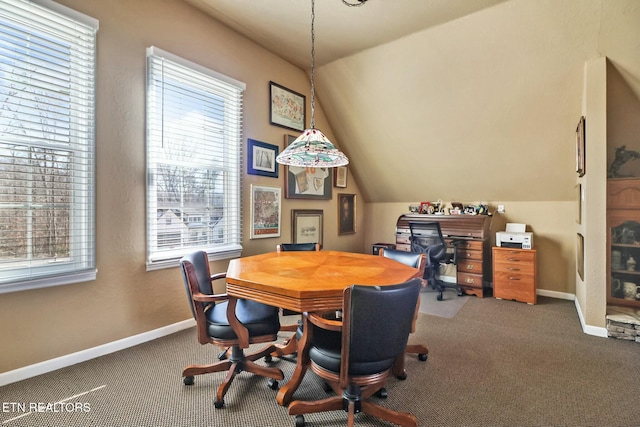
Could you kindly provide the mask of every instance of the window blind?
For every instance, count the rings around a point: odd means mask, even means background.
[[[95,261],[94,178],[95,144],[95,39],[99,22],[51,1],[3,0],[0,10],[0,292],[4,292],[90,280],[96,277]]]
[[[241,251],[241,196],[242,96],[245,84],[154,47],[149,47],[147,54],[147,270],[177,265],[180,258],[187,252],[199,249],[207,251],[212,259],[238,257]]]

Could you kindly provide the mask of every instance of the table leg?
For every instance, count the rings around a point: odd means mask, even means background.
[[[302,320],[303,333],[298,345],[297,363],[292,376],[290,380],[280,388],[276,399],[278,404],[282,406],[288,406],[292,399],[293,395],[301,383],[310,364],[309,351],[312,334],[312,328],[307,318],[307,313],[303,313]]]

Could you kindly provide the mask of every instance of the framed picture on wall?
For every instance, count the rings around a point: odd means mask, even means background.
[[[338,167],[334,167],[334,186],[340,188],[346,188],[347,186],[347,178],[348,170],[347,166],[342,166]]]
[[[332,188],[331,173],[329,168],[316,168],[294,167],[284,166],[285,182],[285,198],[298,199],[315,199],[324,200],[331,199],[332,195]],[[284,134],[284,148],[297,139],[296,135]]]
[[[292,243],[319,243],[322,248],[323,241],[323,210],[292,210]]]
[[[584,281],[584,239],[583,234],[577,233],[577,258],[576,262],[577,266],[577,271],[580,279]]]
[[[278,237],[281,235],[281,187],[271,187],[251,185],[251,239]]]
[[[351,234],[356,233],[356,194],[342,194],[338,194],[338,235]]]
[[[585,176],[585,117],[582,115],[576,129],[576,171],[579,177]]]
[[[270,123],[274,125],[294,130],[302,131],[305,129],[306,117],[306,97],[272,81],[269,82],[270,93]]]
[[[279,150],[278,146],[251,139],[248,139],[247,160],[247,174],[266,176],[276,178],[278,178],[278,174],[279,166],[276,160]]]

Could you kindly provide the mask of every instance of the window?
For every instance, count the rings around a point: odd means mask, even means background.
[[[212,259],[238,257],[241,251],[241,195],[240,182],[242,135],[242,93],[245,88],[244,84],[151,46],[147,52],[147,269],[150,270],[178,265],[178,259],[188,252],[199,249],[206,250]]]
[[[95,38],[98,27],[97,21],[51,1],[3,0],[0,14],[0,293],[91,280],[96,278],[95,257],[94,185],[95,131]]]

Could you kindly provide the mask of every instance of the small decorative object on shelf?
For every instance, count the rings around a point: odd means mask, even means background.
[[[628,271],[635,271],[636,262],[634,258],[631,255],[627,261],[627,262],[626,266]]]

